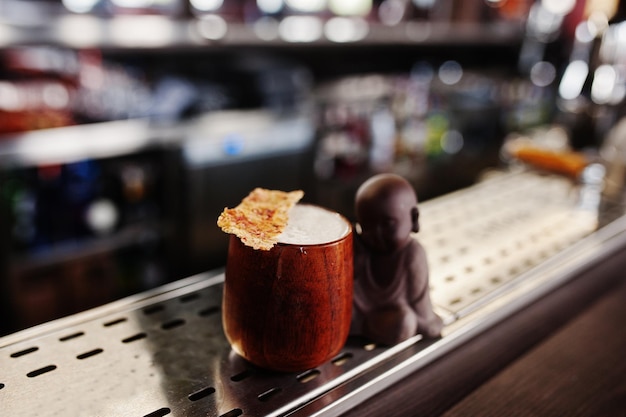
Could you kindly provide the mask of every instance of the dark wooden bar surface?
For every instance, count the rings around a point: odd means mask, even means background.
[[[626,280],[620,286],[602,298],[553,335],[499,373],[447,412],[444,417],[487,416],[538,416],[599,417],[626,416]]]
[[[426,416],[462,417],[487,416],[524,417],[565,416],[603,417],[626,416],[626,252],[618,251],[578,274],[574,279],[456,349],[380,393],[357,405],[341,416],[383,416],[387,417]]]

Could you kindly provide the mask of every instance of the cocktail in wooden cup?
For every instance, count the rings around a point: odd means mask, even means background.
[[[225,333],[234,351],[255,365],[276,371],[301,371],[318,366],[339,353],[346,341],[350,328],[353,288],[353,261],[352,228],[349,222],[339,214],[315,205],[298,204],[289,210],[289,222],[275,245],[268,250],[256,249],[243,243],[239,237],[231,235],[229,245],[223,297],[223,324]]]

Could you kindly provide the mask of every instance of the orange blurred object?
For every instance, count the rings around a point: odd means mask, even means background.
[[[557,151],[528,146],[518,146],[511,150],[511,155],[521,161],[537,168],[569,176],[575,178],[580,175],[589,162],[586,156],[580,152],[568,151]]]

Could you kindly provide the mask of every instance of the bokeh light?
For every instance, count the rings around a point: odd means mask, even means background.
[[[282,20],[279,26],[279,33],[282,39],[288,42],[313,42],[320,39],[323,33],[323,25],[321,20],[313,16],[289,16]]]
[[[568,65],[564,73],[559,86],[559,95],[564,99],[569,100],[577,98],[581,93],[589,72],[588,64],[584,61],[580,60],[575,60]]]
[[[372,9],[372,0],[328,0],[328,6],[331,12],[339,16],[364,16],[370,13]]]
[[[87,13],[91,11],[97,4],[100,0],[62,0],[62,3],[66,9],[72,12],[77,13]]]
[[[456,61],[451,60],[443,63],[440,67],[438,73],[439,78],[444,84],[449,85],[453,85],[459,82],[463,75],[463,70],[460,64]]]
[[[600,65],[594,72],[593,81],[591,91],[591,97],[594,102],[598,104],[605,104],[610,102],[612,98],[614,90],[616,86],[618,75],[615,69],[612,65]]]
[[[563,16],[567,14],[572,11],[576,4],[576,0],[541,0],[542,7],[551,13],[558,15]]]
[[[211,12],[216,11],[223,6],[223,0],[190,0],[191,5],[197,10],[205,12]]]
[[[556,70],[553,64],[545,61],[541,61],[534,64],[531,69],[530,74],[530,79],[533,84],[540,87],[545,87],[551,84],[555,80],[556,76]]]
[[[284,5],[284,0],[257,0],[257,6],[263,13],[270,14],[274,14],[279,12],[283,9]]]
[[[325,36],[331,41],[340,43],[347,42],[353,42],[361,40],[366,37],[369,31],[368,25],[366,21],[362,19],[356,18],[335,17],[330,19],[325,25],[324,30]]]
[[[295,11],[309,13],[319,12],[325,9],[327,5],[326,0],[286,0],[286,4]]]

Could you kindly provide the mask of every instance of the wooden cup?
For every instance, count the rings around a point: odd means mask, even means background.
[[[223,296],[223,325],[226,336],[234,351],[253,364],[263,368],[278,371],[296,372],[316,367],[339,353],[346,341],[350,328],[353,288],[353,261],[352,230],[348,222],[348,233],[339,239],[328,243],[303,245],[279,243],[269,251],[257,250],[245,245],[235,236],[230,236]]]

